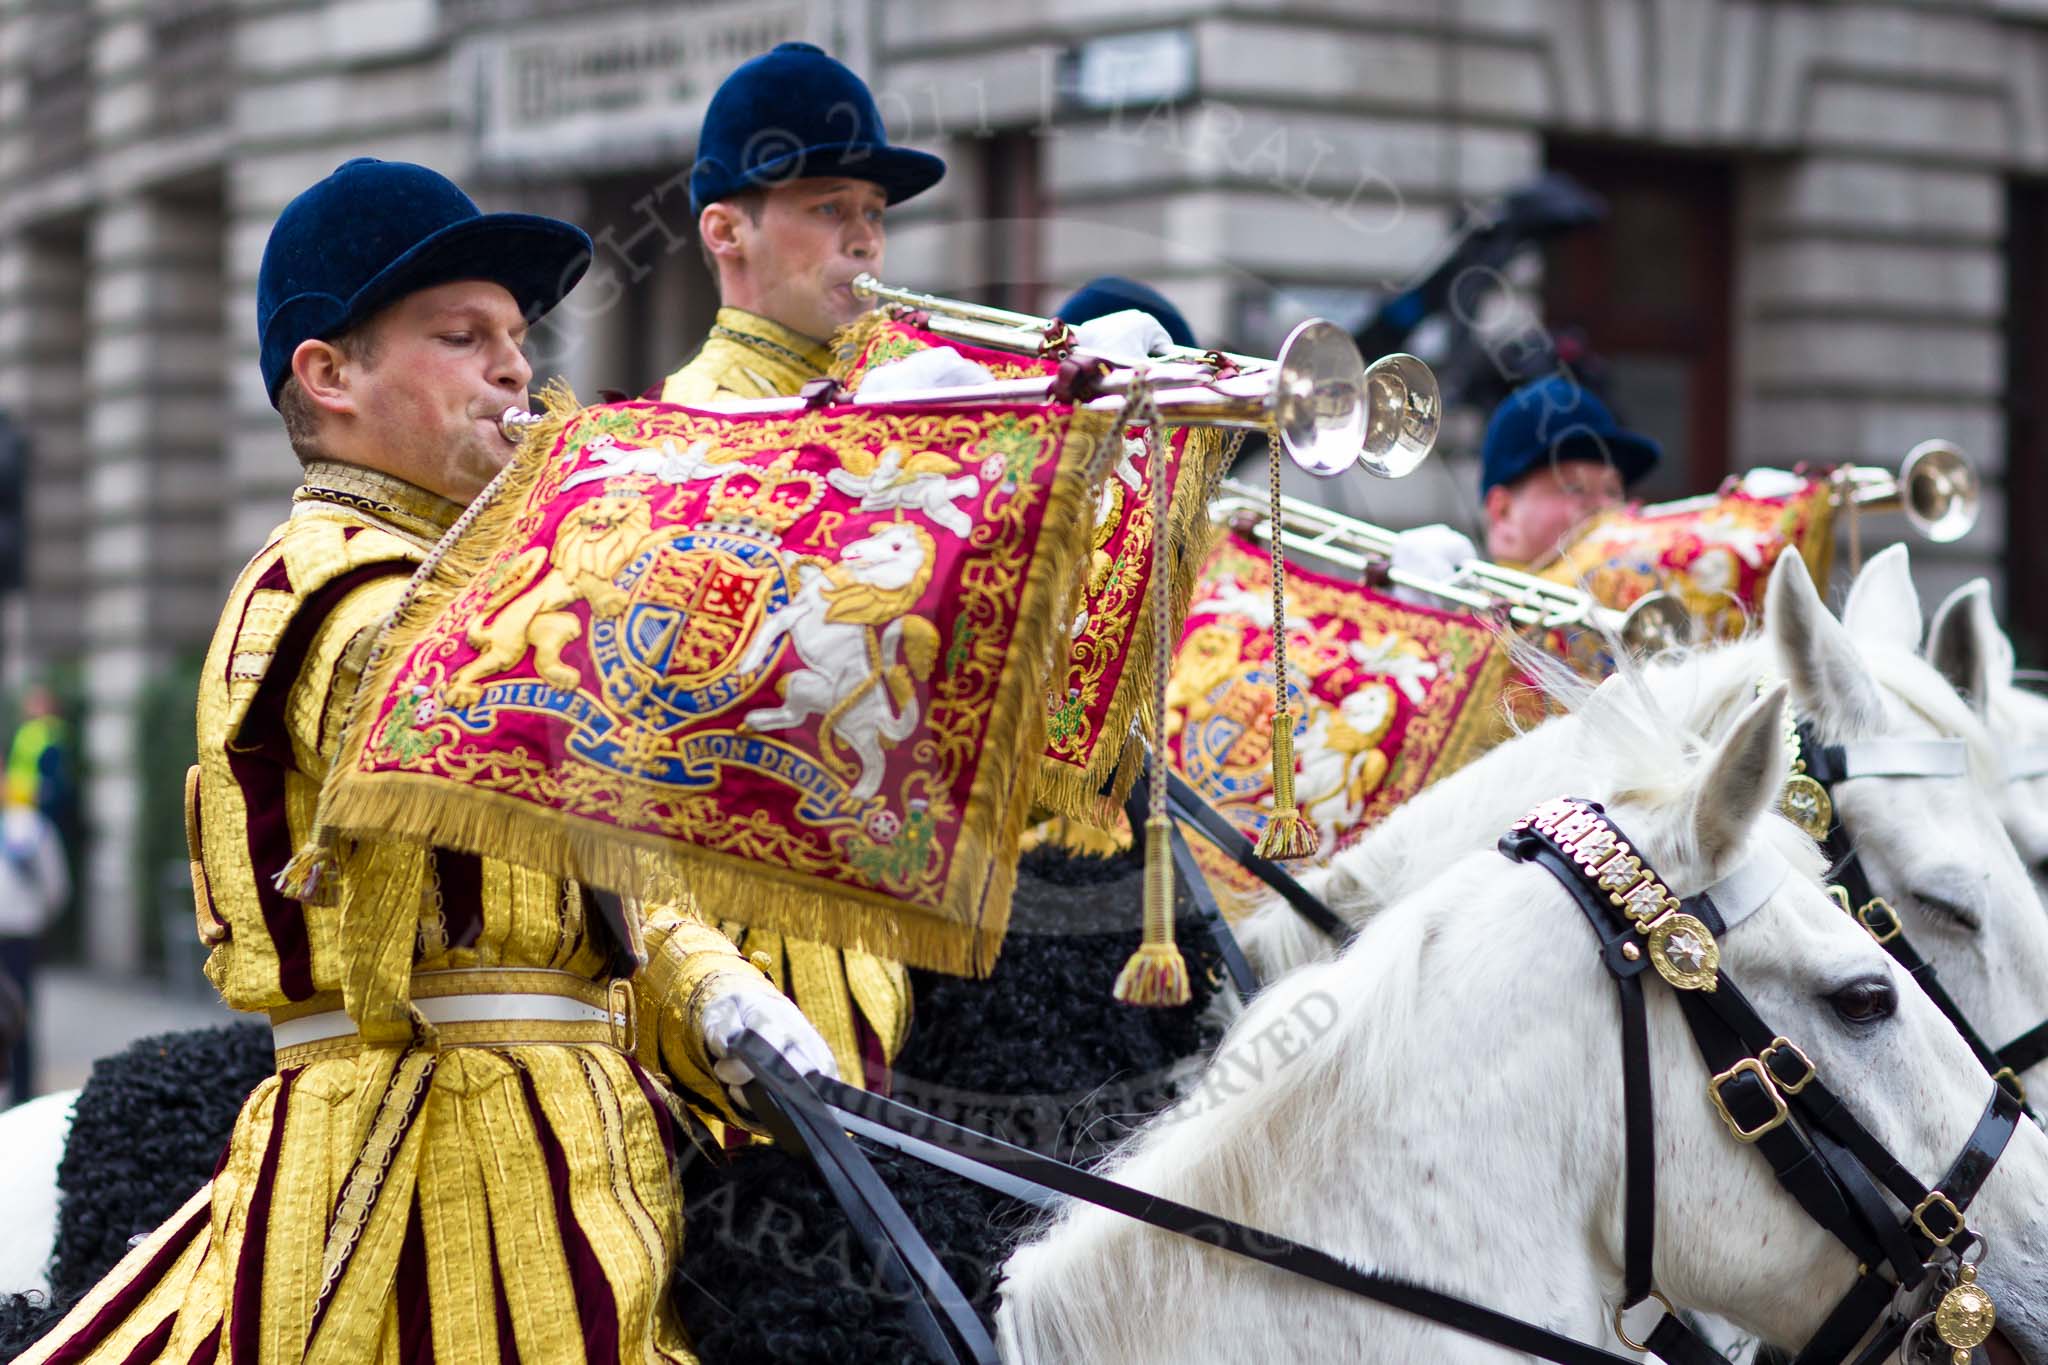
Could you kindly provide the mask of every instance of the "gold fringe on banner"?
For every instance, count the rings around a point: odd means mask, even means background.
[[[1137,747],[1134,736],[1139,730],[1155,730],[1152,691],[1143,670],[1128,664],[1116,687],[1086,768],[1048,757],[1042,765],[1037,790],[1038,802],[1058,813],[1108,831],[1115,826],[1141,765],[1124,760]],[[1209,519],[1209,502],[1244,441],[1244,432],[1203,427],[1190,428],[1166,521],[1169,548],[1167,650],[1174,651],[1206,558],[1223,531]],[[1128,657],[1134,661],[1152,658],[1157,627],[1151,611],[1143,611],[1133,630]],[[1064,660],[1054,677],[1065,676]]]
[[[492,560],[526,513],[527,500],[578,405],[559,383],[544,393],[548,420],[528,435],[507,471],[471,508],[417,574],[374,649],[345,730],[342,750],[321,793],[317,835],[329,847],[338,836],[407,841],[506,858],[554,875],[635,897],[643,895],[653,874],[665,869],[716,918],[904,961],[913,966],[961,975],[987,975],[1005,938],[1017,856],[1045,731],[1044,684],[1066,627],[1056,609],[1069,599],[1074,574],[1085,572],[1093,480],[1120,428],[1115,413],[1075,412],[1065,433],[1039,539],[1019,600],[1009,666],[993,703],[981,767],[965,812],[943,906],[935,913],[911,913],[900,898],[880,892],[828,885],[804,873],[556,812],[500,793],[451,786],[445,778],[399,772],[358,772],[381,705],[422,634]]]

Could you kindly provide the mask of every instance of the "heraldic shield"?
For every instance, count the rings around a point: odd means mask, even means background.
[[[487,853],[630,895],[657,883],[695,893],[722,918],[965,975],[992,968],[1005,928],[1018,843],[1047,734],[1043,698],[1063,645],[1093,526],[1094,492],[1114,454],[1116,416],[1059,405],[823,406],[792,414],[716,414],[643,401],[585,408],[556,393],[549,418],[425,563],[375,646],[317,822],[328,836],[410,840]]]
[[[1153,477],[1168,479],[1167,533],[1172,569],[1169,606],[1172,631],[1178,632],[1211,536],[1208,503],[1243,438],[1220,429],[1184,426],[1171,429],[1163,462],[1153,453],[1151,435],[1143,426],[1126,429],[1112,458],[1111,476],[1100,483],[1092,512],[1079,600],[1066,622],[1067,658],[1049,681],[1046,696],[1046,744],[1038,779],[1038,802],[1049,811],[1107,830],[1119,824],[1124,799],[1142,766],[1133,737],[1134,722],[1149,722],[1149,661],[1153,656],[1153,626],[1146,608],[1151,580],[1153,524],[1148,500]],[[947,346],[1000,379],[1044,376],[1058,372],[1058,351],[1035,357],[975,346],[925,331],[908,318],[877,310],[846,330],[838,342],[844,357],[837,376],[854,390],[871,370],[936,346]]]

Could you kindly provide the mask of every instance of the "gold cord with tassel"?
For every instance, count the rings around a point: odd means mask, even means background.
[[[1169,826],[1166,812],[1167,760],[1163,729],[1166,693],[1172,655],[1169,556],[1168,485],[1171,444],[1143,376],[1133,386],[1127,417],[1145,421],[1149,430],[1148,489],[1152,527],[1150,592],[1153,633],[1152,729],[1148,776],[1148,809],[1144,832],[1145,868],[1142,942],[1117,977],[1113,992],[1116,1000],[1130,1005],[1176,1007],[1189,1002],[1190,988],[1185,960],[1175,940],[1174,888]]]
[[[1293,720],[1289,704],[1286,644],[1285,564],[1281,530],[1282,518],[1280,451],[1277,436],[1269,435],[1269,541],[1271,562],[1275,703],[1271,724],[1271,752],[1273,809],[1255,849],[1259,856],[1279,861],[1314,857],[1321,847],[1317,828],[1296,807],[1294,788]]]

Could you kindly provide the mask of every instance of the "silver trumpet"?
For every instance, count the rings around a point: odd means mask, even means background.
[[[1479,614],[1503,607],[1515,623],[1541,629],[1590,626],[1616,636],[1632,654],[1643,655],[1688,642],[1692,623],[1679,598],[1663,591],[1648,593],[1624,612],[1603,605],[1584,591],[1477,558],[1465,561],[1445,581],[1390,566],[1397,534],[1379,526],[1291,497],[1283,497],[1278,535],[1284,548],[1362,576],[1370,575]],[[1273,534],[1267,492],[1227,480],[1209,505],[1212,517],[1270,545]]]
[[[1314,318],[1293,328],[1274,359],[1176,346],[1159,355],[1147,372],[1163,419],[1170,425],[1206,425],[1271,431],[1295,463],[1317,476],[1332,477],[1359,465],[1379,477],[1400,478],[1413,471],[1432,450],[1440,426],[1441,402],[1437,383],[1424,361],[1398,352],[1366,365],[1349,335],[1330,322]],[[1065,353],[1072,345],[1071,329],[1063,321],[889,286],[864,273],[852,282],[854,294],[922,315],[925,330],[969,344],[1039,357]],[[1124,391],[1137,372],[1119,367],[1101,381],[1105,394]],[[948,391],[975,401],[1001,401],[993,385]]]
[[[1120,410],[1134,385],[1145,384],[1164,424],[1175,426],[1210,426],[1269,431],[1297,464],[1318,476],[1332,477],[1359,465],[1378,477],[1405,478],[1429,455],[1439,431],[1441,407],[1438,385],[1424,361],[1398,352],[1366,366],[1350,336],[1328,321],[1313,318],[1294,327],[1273,360],[1178,347],[1143,370],[1112,366],[1085,378],[1079,401],[1096,410]],[[852,284],[856,293],[919,312],[933,333],[972,344],[1032,355],[1049,354],[1048,338],[1067,335],[1064,322],[884,286],[863,274]],[[1047,401],[1073,391],[1067,378],[1012,379],[894,393],[889,405]],[[809,398],[777,398],[720,404],[722,412],[796,413],[810,405]],[[500,414],[499,427],[515,443],[539,417],[515,406]]]
[[[1982,507],[1978,479],[1967,456],[1954,443],[1934,438],[1912,447],[1896,471],[1874,466],[1846,465],[1835,468],[1829,476],[1832,503],[1837,512],[1901,512],[1919,535],[1938,544],[1959,540],[1974,527]],[[1643,515],[1654,515],[1711,506],[1717,493],[1644,506]]]

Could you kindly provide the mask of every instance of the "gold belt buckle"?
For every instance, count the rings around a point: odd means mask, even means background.
[[[630,1056],[637,1054],[637,996],[632,979],[619,977],[608,984],[607,1007],[610,1018],[614,1044],[624,1053]]]

